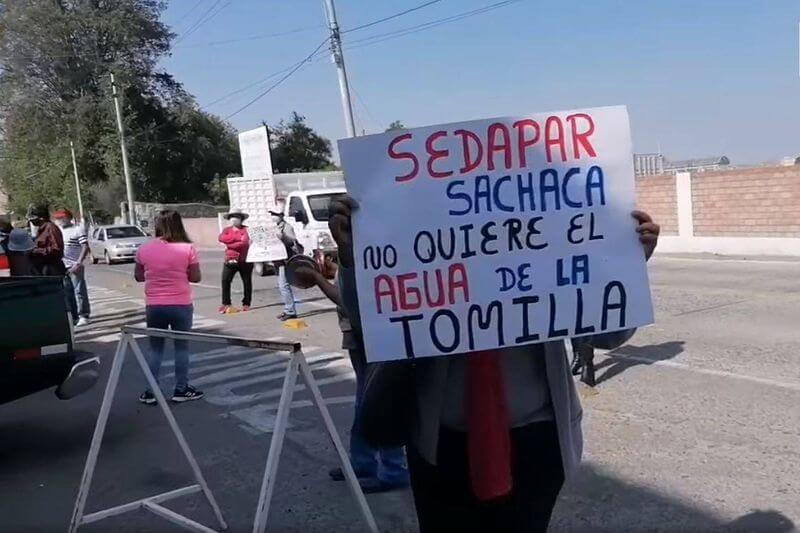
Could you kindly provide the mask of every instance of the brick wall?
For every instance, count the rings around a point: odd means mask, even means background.
[[[675,176],[666,174],[642,177],[636,179],[637,208],[648,212],[661,226],[663,235],[669,235],[673,236],[678,234],[677,202],[676,195]]]
[[[800,237],[800,167],[759,167],[723,171],[692,173],[692,191],[694,236],[762,237]]]

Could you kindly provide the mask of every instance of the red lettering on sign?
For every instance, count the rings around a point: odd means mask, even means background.
[[[514,123],[513,126],[517,129],[518,141],[519,165],[522,169],[527,166],[526,150],[537,143],[540,138],[540,128],[538,123],[531,119],[524,119]],[[526,129],[531,129],[534,133],[532,138],[526,138]]]
[[[551,148],[554,146],[558,147],[561,154],[561,160],[562,162],[567,160],[567,154],[565,148],[563,125],[560,118],[556,116],[551,116],[547,118],[545,125],[545,143],[546,155],[548,163],[553,161]]]
[[[573,153],[575,159],[580,159],[579,144],[583,147],[587,154],[591,157],[596,157],[596,153],[588,138],[594,133],[595,128],[592,117],[584,113],[577,113],[567,117],[567,121],[569,121],[572,135]],[[582,133],[578,133],[577,119],[582,119],[588,124],[586,130]]]
[[[412,139],[412,133],[407,133],[397,137],[390,142],[388,149],[388,155],[393,159],[406,159],[411,161],[413,165],[412,171],[405,175],[395,177],[396,182],[406,182],[412,180],[417,176],[419,169],[419,163],[417,157],[411,152],[396,152],[396,145],[404,141]]]
[[[421,296],[421,292],[419,288],[415,286],[410,287],[405,284],[409,281],[415,280],[419,277],[417,273],[410,273],[397,276],[398,288],[400,299],[400,308],[403,310],[413,310],[418,309],[422,306]],[[409,301],[409,295],[413,296],[414,301]]]
[[[473,132],[466,130],[456,130],[454,134],[461,136],[462,140],[464,166],[458,170],[462,175],[475,169],[480,165],[483,155],[483,147],[479,137]],[[474,159],[471,156],[470,141],[472,141],[477,148],[477,154]]]
[[[391,307],[392,311],[396,312],[398,308],[396,296],[392,279],[390,276],[383,274],[376,277],[374,281],[374,286],[375,298],[378,314],[383,312],[382,303],[382,299],[385,295],[390,297]]]
[[[512,164],[512,159],[511,146],[509,136],[509,132],[506,126],[501,123],[493,123],[488,128],[487,134],[488,142],[487,148],[488,170],[495,170],[494,157],[495,152],[499,151],[503,151],[505,169],[510,169]],[[500,142],[496,139],[499,132],[502,138]]]
[[[447,136],[447,131],[437,131],[429,136],[426,142],[426,149],[430,157],[428,158],[427,167],[429,175],[434,178],[444,178],[453,174],[453,171],[438,172],[433,169],[433,165],[436,160],[449,157],[449,150],[445,149],[435,149],[433,143],[440,138]]]

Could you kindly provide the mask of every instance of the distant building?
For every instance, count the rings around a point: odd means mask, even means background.
[[[665,160],[663,155],[659,153],[645,153],[643,154],[634,154],[634,168],[636,176],[642,176],[663,174]]]
[[[709,158],[682,160],[684,161],[668,161],[665,167],[665,171],[670,173],[685,172],[699,172],[713,170],[717,170],[730,164],[730,160],[725,156],[718,156]]]
[[[669,161],[661,153],[644,153],[633,155],[635,176],[641,176],[658,175],[667,173],[688,172],[699,172],[711,170],[717,170],[730,164],[729,159],[725,156],[677,161]]]

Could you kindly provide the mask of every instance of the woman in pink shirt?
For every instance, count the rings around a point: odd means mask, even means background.
[[[201,274],[198,255],[183,226],[181,216],[175,210],[162,210],[155,219],[155,230],[157,238],[140,247],[136,255],[135,277],[136,281],[145,283],[146,315],[147,327],[180,331],[190,331],[192,326],[193,310],[191,283],[201,282]],[[188,341],[175,339],[175,386],[172,402],[183,402],[203,398],[203,393],[188,385]],[[165,339],[160,337],[150,337],[151,354],[149,360],[150,368],[157,381],[162,361]],[[148,388],[139,398],[140,402],[151,405],[156,403],[156,398]]]

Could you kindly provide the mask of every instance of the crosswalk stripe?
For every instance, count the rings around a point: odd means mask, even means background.
[[[243,429],[255,435],[273,431],[277,406],[275,399],[281,397],[282,381],[289,358],[287,353],[271,352],[243,347],[224,346],[190,354],[190,383],[205,390],[205,401],[226,411],[240,421]],[[93,313],[94,324],[78,330],[76,336],[78,342],[112,343],[119,341],[121,325],[145,325],[144,301],[140,298],[131,297],[121,291],[99,287],[90,287],[89,292]],[[317,346],[303,346],[303,352],[321,388],[343,382],[354,381],[355,377],[349,358],[345,352],[327,349]],[[223,321],[196,314],[193,318],[193,330],[227,324]],[[175,362],[169,355],[162,365],[162,383],[171,377]],[[325,398],[326,403],[331,405],[354,403],[354,395]],[[309,400],[301,398],[292,402],[292,408],[305,408],[313,405]],[[294,392],[305,391],[306,385],[299,381]],[[273,337],[265,340],[279,342],[290,341],[282,337]],[[147,352],[150,346],[140,340],[140,346]],[[323,307],[322,303],[314,302],[311,307]],[[242,392],[258,386],[257,392]]]

